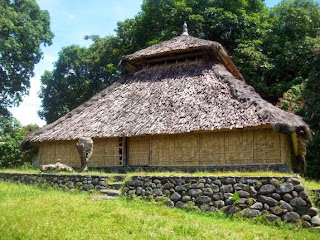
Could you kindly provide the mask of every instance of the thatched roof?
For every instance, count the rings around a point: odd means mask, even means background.
[[[243,128],[271,124],[275,130],[285,133],[296,132],[305,139],[310,139],[310,131],[308,127],[300,117],[282,110],[265,101],[256,93],[252,87],[247,85],[226,53],[217,43],[203,40],[188,36],[180,36],[168,41],[158,44],[124,57],[122,63],[125,67],[128,64],[135,65],[135,70],[125,76],[117,82],[53,123],[46,126],[24,139],[23,146],[29,143],[56,140],[66,140],[77,139],[84,136],[89,137],[127,137],[140,135],[163,134],[172,134],[199,131],[209,131],[223,129]],[[193,48],[205,48],[210,50],[202,51],[203,58],[199,60],[197,55],[190,61],[174,61],[159,61],[152,64],[147,62],[149,56],[161,55],[166,57],[170,52],[189,51]]]
[[[208,58],[213,58],[217,59],[223,63],[230,73],[231,72],[238,80],[243,80],[243,78],[237,67],[234,64],[224,48],[220,43],[212,41],[196,38],[192,36],[186,35],[181,35],[167,41],[157,44],[151,46],[145,49],[143,49],[132,54],[123,57],[119,65],[125,66],[129,71],[135,71],[145,65],[174,61],[178,59],[191,57],[196,56],[202,56],[206,54]]]

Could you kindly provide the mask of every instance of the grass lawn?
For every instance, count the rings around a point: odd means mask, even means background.
[[[238,239],[320,239],[320,231],[300,228],[293,225],[286,225],[282,223],[265,225],[256,220],[252,220],[226,217],[220,213],[208,213],[188,211],[168,208],[162,205],[138,200],[127,200],[122,198],[112,201],[92,201],[91,196],[52,190],[44,190],[31,186],[0,182],[0,239],[131,239]]]

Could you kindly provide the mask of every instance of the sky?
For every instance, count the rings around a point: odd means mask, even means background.
[[[40,126],[46,125],[45,121],[41,120],[37,113],[41,106],[41,100],[38,96],[40,89],[40,79],[45,70],[53,70],[53,63],[57,60],[59,51],[64,47],[74,44],[82,46],[90,46],[91,40],[84,40],[84,35],[99,35],[103,37],[107,35],[114,35],[114,28],[116,30],[117,22],[134,17],[141,9],[142,0],[93,0],[89,1],[85,0],[36,0],[42,10],[48,10],[50,17],[50,24],[51,30],[54,34],[51,46],[42,47],[43,57],[39,63],[35,67],[34,71],[35,75],[30,80],[31,87],[29,91],[29,95],[24,97],[22,103],[17,107],[10,108],[10,110],[14,117],[20,121],[22,125],[33,124],[37,124]],[[271,7],[279,3],[281,0],[266,0],[266,6]]]

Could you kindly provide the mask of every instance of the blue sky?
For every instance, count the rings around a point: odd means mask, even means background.
[[[40,109],[41,101],[38,97],[38,93],[40,90],[40,78],[45,70],[52,70],[53,64],[57,59],[58,53],[62,48],[73,44],[77,44],[83,46],[90,46],[90,41],[84,40],[84,36],[93,34],[103,36],[114,34],[114,30],[118,21],[133,17],[140,11],[143,0],[93,0],[89,1],[85,0],[36,0],[40,8],[48,10],[50,14],[51,24],[51,29],[55,36],[52,45],[48,47],[42,48],[44,54],[43,58],[35,67],[35,75],[31,80],[31,88],[28,96],[24,97],[22,102],[19,107],[10,108],[11,113],[24,125],[34,123],[42,126],[46,123],[38,117],[37,111]],[[270,7],[278,4],[281,0],[265,0],[266,4]]]

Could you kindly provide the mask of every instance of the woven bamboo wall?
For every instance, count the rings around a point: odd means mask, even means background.
[[[128,138],[128,165],[135,166],[212,166],[235,165],[243,165],[276,164],[285,163],[291,167],[291,153],[290,140],[286,135],[275,132],[270,128],[257,128],[253,129],[238,129],[230,131],[222,131],[168,135],[145,136]],[[105,138],[101,139],[94,139],[94,148],[89,167],[95,167],[122,166],[125,155],[124,144],[123,140],[116,138]],[[39,158],[39,164],[44,164],[55,163],[59,158],[61,162],[73,167],[80,167],[80,162],[76,147],[76,141],[57,141],[55,142],[46,142],[40,144]]]
[[[150,165],[150,137],[133,137],[128,139],[128,145],[129,165],[136,166],[145,166]]]
[[[100,139],[94,139],[94,142],[93,153],[88,165],[90,167],[94,167],[113,166],[119,166],[123,163],[119,164],[119,151],[118,138],[102,138]]]
[[[160,135],[154,136],[134,137],[129,139],[129,165],[134,166],[200,166],[243,165],[276,164],[285,163],[290,166],[291,162],[291,153],[289,140],[285,135],[275,132],[270,128],[254,128],[250,129],[237,129],[230,131],[220,131],[200,133],[194,133],[170,135]]]
[[[79,155],[77,151],[76,145],[76,141],[55,141],[51,142],[44,142],[39,145],[39,164],[51,164],[57,162],[60,158],[60,162],[68,165],[74,167],[80,167],[80,160]],[[90,167],[116,166],[122,165],[119,160],[119,153],[118,138],[105,138],[103,139],[94,139],[94,144],[93,153],[88,165]]]

